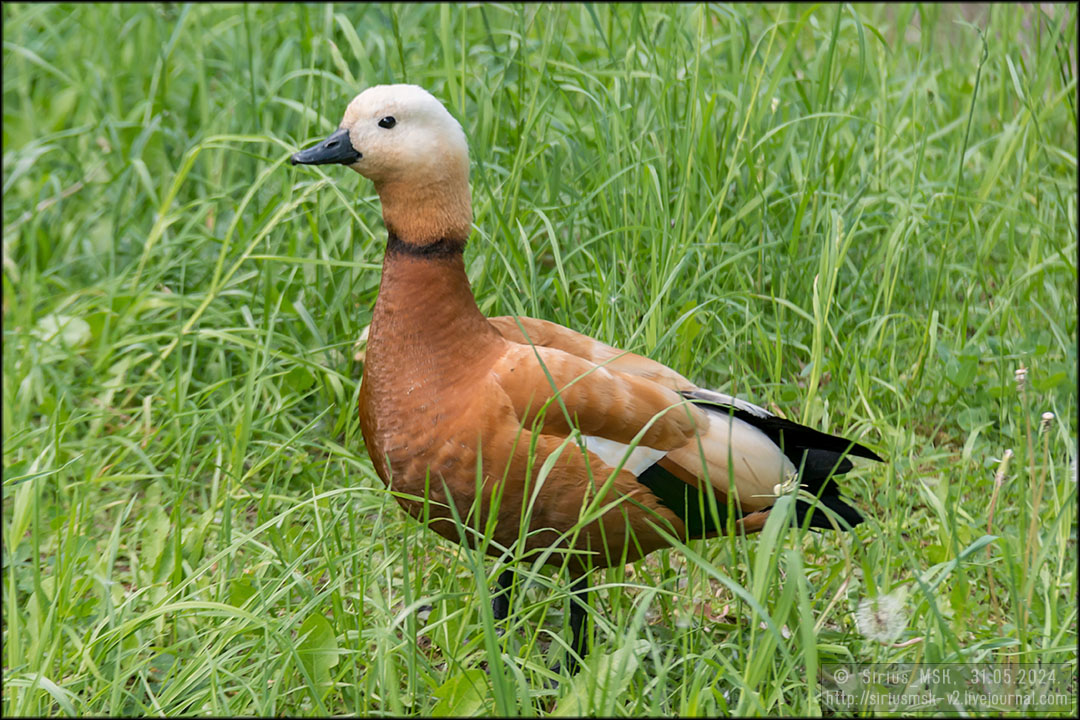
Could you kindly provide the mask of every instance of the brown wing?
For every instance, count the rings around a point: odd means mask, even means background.
[[[516,316],[489,318],[493,325],[512,345],[503,360],[503,375],[512,374],[514,362],[527,364],[526,381],[510,381],[517,415],[531,419],[552,393],[552,386],[540,367],[540,360],[529,360],[529,355],[542,359],[560,388],[581,375],[580,387],[572,385],[560,394],[572,417],[577,413],[581,432],[626,445],[652,417],[677,403],[682,396],[675,392],[706,393],[680,374],[655,361],[616,348],[552,322]],[[766,508],[775,501],[774,488],[787,480],[794,467],[780,449],[763,433],[744,421],[714,413],[694,414],[692,428],[678,423],[687,417],[684,411],[671,409],[656,421],[664,428],[643,438],[639,445],[668,452],[660,462],[682,480],[695,487],[702,478],[725,496],[732,481],[741,506],[748,511]],[[545,428],[554,420],[557,430],[569,431],[558,406],[547,409]],[[617,464],[625,450],[616,446],[602,457],[609,464]],[[720,394],[711,394],[765,414],[761,408]],[[593,441],[589,446],[595,453],[602,447]]]
[[[519,419],[530,424],[549,400],[555,399],[545,411],[543,432],[565,434],[571,430],[566,414],[582,433],[624,444],[631,443],[640,430],[649,425],[641,440],[642,445],[661,450],[669,450],[685,445],[694,435],[695,427],[708,427],[707,412],[690,404],[678,393],[650,379],[605,367],[555,347],[533,346],[511,342],[493,368],[497,381],[509,398]]]
[[[682,391],[693,391],[697,387],[680,374],[660,363],[640,355],[616,348],[552,322],[519,316],[502,316],[488,319],[506,339],[523,344],[555,348],[615,371],[648,379],[673,390]]]

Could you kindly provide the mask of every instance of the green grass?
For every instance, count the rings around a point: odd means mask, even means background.
[[[3,714],[547,714],[820,714],[815,668],[836,661],[1077,662],[1077,95],[1075,6],[609,6],[341,6],[21,5],[3,5]],[[591,618],[598,637],[581,675],[551,690],[543,682],[566,647],[567,576],[522,564],[506,635],[494,635],[486,599],[499,567],[408,520],[371,470],[354,414],[362,366],[355,343],[370,320],[385,237],[371,183],[342,169],[290,168],[287,154],[335,127],[350,97],[372,83],[421,83],[461,119],[471,143],[475,228],[465,260],[482,311],[547,318],[664,362],[702,384],[753,399],[797,420],[862,440],[890,460],[846,475],[847,492],[870,517],[852,536],[805,534],[774,523],[761,536],[697,542],[597,576]],[[859,601],[906,588],[907,625],[891,646],[862,635],[854,622]]]

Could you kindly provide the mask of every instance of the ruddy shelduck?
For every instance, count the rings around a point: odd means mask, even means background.
[[[459,529],[464,526],[490,539],[486,546],[491,554],[548,552],[552,564],[564,558],[573,582],[570,621],[574,643],[566,666],[572,673],[587,650],[585,626],[588,569],[631,562],[678,539],[710,537],[731,529],[744,533],[760,530],[777,498],[801,488],[805,491],[796,502],[795,519],[815,528],[851,528],[863,518],[841,498],[832,477],[853,468],[846,455],[882,459],[860,444],[788,421],[744,400],[702,388],[657,361],[613,347],[549,321],[515,316],[488,318],[479,311],[466,275],[462,254],[472,225],[468,145],[461,125],[436,98],[420,87],[400,84],[371,87],[352,99],[336,132],[317,145],[292,155],[292,164],[344,164],[374,182],[388,233],[381,284],[370,327],[359,399],[361,431],[375,469],[406,511],[452,541],[472,543]],[[506,618],[512,573],[504,570],[492,605],[496,620]]]

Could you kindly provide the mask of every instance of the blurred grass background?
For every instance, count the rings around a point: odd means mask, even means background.
[[[1063,5],[242,5],[3,5],[3,713],[8,714],[793,714],[820,714],[816,668],[832,661],[1076,662],[1077,214],[1076,7]],[[871,518],[850,537],[783,532],[694,544],[600,576],[591,614],[598,638],[581,676],[550,690],[547,667],[565,650],[566,577],[529,571],[533,585],[516,595],[510,629],[495,643],[478,593],[500,570],[407,520],[373,474],[354,418],[363,343],[378,284],[384,232],[371,184],[341,169],[290,168],[287,154],[335,128],[348,101],[366,85],[414,82],[434,92],[462,122],[471,143],[475,230],[465,258],[481,310],[546,318],[664,362],[702,384],[750,398],[789,417],[869,443],[890,460],[845,476],[846,490]],[[858,621],[860,604],[907,593],[886,637]]]

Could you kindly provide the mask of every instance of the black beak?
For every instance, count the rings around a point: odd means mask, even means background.
[[[342,128],[332,134],[319,144],[291,155],[291,165],[301,164],[314,165],[337,163],[348,165],[360,160],[363,155],[352,146],[347,129]]]

